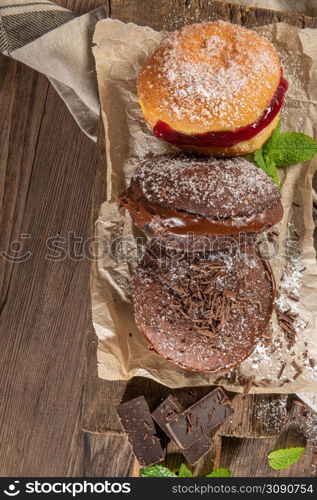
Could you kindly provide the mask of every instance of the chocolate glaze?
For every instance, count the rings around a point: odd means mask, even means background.
[[[242,231],[255,233],[271,227],[280,221],[283,215],[283,208],[280,200],[273,207],[267,208],[262,213],[257,213],[247,216],[220,218],[204,217],[182,210],[175,210],[161,206],[156,204],[152,204],[143,197],[136,199],[132,191],[128,188],[121,198],[120,206],[128,209],[131,214],[136,225],[143,229],[154,224],[159,225],[160,233],[167,234],[174,234],[180,236],[186,236],[191,233],[195,236],[216,235],[228,235],[240,233]]]
[[[281,79],[274,95],[267,107],[256,121],[251,124],[232,131],[222,131],[191,134],[182,133],[175,130],[166,123],[160,120],[156,124],[153,129],[153,134],[157,137],[177,146],[194,146],[203,148],[206,147],[220,147],[227,148],[232,147],[241,142],[249,140],[256,136],[260,132],[270,124],[277,115],[281,109],[286,91],[288,87],[288,83],[281,71]]]

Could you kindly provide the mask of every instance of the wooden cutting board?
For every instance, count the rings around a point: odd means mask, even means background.
[[[239,396],[234,396],[235,415],[231,423],[227,422],[217,430],[215,451],[206,456],[195,468],[195,473],[199,475],[209,472],[213,466],[230,467],[233,476],[264,476],[268,477],[289,476],[309,476],[317,474],[311,468],[312,454],[307,452],[305,459],[285,471],[278,472],[268,468],[266,457],[267,453],[277,447],[290,446],[301,441],[294,431],[293,420],[300,418],[305,409],[297,405],[292,405],[292,397],[273,395],[249,395],[243,399]],[[84,401],[84,425],[87,462],[86,467],[87,474],[110,475],[121,476],[138,475],[138,467],[123,435],[115,413],[115,408],[123,399],[128,400],[143,394],[149,402],[152,408],[166,395],[173,393],[186,405],[196,400],[207,392],[210,388],[203,388],[170,390],[148,379],[139,377],[127,382],[108,382],[98,378],[96,364],[96,338],[89,318],[89,332],[87,346],[87,371]],[[283,21],[301,27],[317,27],[317,19],[298,14],[277,12],[264,9],[250,8],[214,0],[119,0],[111,0],[105,8],[108,16],[123,21],[149,26],[157,30],[173,30],[187,24],[209,20],[227,20],[249,27]],[[98,161],[94,193],[93,220],[97,218],[100,205],[105,200],[106,184],[106,161],[103,126],[101,125],[98,149]],[[167,453],[167,464],[177,464],[180,458],[174,454],[176,449],[169,443]],[[290,412],[285,411],[286,398]]]

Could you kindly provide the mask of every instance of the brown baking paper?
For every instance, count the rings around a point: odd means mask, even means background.
[[[134,376],[148,377],[170,387],[211,385],[220,376],[187,372],[149,350],[145,339],[137,329],[134,321],[130,290],[131,275],[136,266],[140,248],[138,241],[141,235],[133,225],[129,214],[120,212],[117,206],[118,195],[128,185],[132,172],[141,158],[150,153],[157,154],[172,150],[170,146],[153,137],[143,119],[137,102],[136,89],[136,77],[145,59],[156,47],[165,35],[149,28],[107,19],[98,22],[95,30],[93,51],[95,56],[103,121],[106,135],[107,175],[107,192],[95,228],[95,234],[98,241],[98,257],[93,263],[91,281],[93,322],[98,338],[98,373],[101,378],[109,380],[127,380]],[[285,214],[279,228],[280,245],[287,235],[297,233],[300,237],[301,258],[294,261],[295,270],[288,279],[296,283],[301,300],[295,305],[298,309],[300,325],[308,325],[299,328],[296,344],[292,350],[287,349],[283,333],[274,314],[272,320],[273,345],[281,341],[282,345],[272,354],[272,346],[259,345],[251,356],[239,366],[239,374],[245,378],[254,377],[259,387],[252,387],[251,392],[273,392],[288,393],[300,391],[317,392],[317,369],[309,364],[308,359],[317,359],[317,273],[313,243],[312,196],[312,176],[317,164],[316,160],[282,170],[282,195]],[[301,131],[316,137],[317,95],[317,37],[314,29],[300,29],[282,23],[255,29],[272,40],[280,54],[285,74],[290,84],[283,112],[283,129]],[[286,264],[285,250],[281,248],[279,255],[271,261],[278,284]],[[229,373],[230,384],[227,379],[217,382],[230,390],[241,391],[241,383],[234,385]],[[296,372],[293,362],[304,371],[294,379]],[[302,277],[296,272],[303,266],[307,267]],[[269,386],[260,385],[264,379],[270,380]],[[278,377],[284,363],[283,376]]]

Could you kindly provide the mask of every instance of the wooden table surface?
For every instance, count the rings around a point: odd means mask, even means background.
[[[97,376],[95,355],[96,341],[90,318],[89,276],[90,261],[78,257],[82,243],[93,234],[92,218],[103,199],[105,181],[102,140],[98,147],[82,133],[58,96],[45,77],[8,58],[0,56],[0,107],[3,117],[0,132],[1,249],[9,256],[1,258],[0,279],[1,328],[0,345],[0,476],[125,476],[138,474],[137,466],[115,416],[114,408],[120,401],[144,393],[152,405],[169,392],[166,388],[140,378],[128,383],[100,381]],[[315,476],[317,471],[312,465],[312,452],[308,451],[300,463],[283,472],[273,472],[266,464],[266,453],[277,447],[302,442],[302,437],[297,434],[296,422],[307,409],[292,403],[292,398],[274,396],[235,397],[236,412],[233,422],[224,424],[216,434],[216,450],[194,470],[198,475],[219,465],[231,468],[233,476]],[[142,1],[132,0],[108,0],[105,7],[107,15],[126,21],[132,21],[159,28],[174,29],[182,16],[182,24],[211,17],[229,19],[249,26],[283,19],[301,26],[316,26],[316,20],[302,16],[283,15],[219,4],[210,1],[160,0],[146,0],[146,10]],[[57,0],[58,4],[82,13],[104,4],[106,0]],[[47,238],[60,236],[60,243],[68,257],[54,261],[47,259]],[[207,389],[175,391],[184,401],[193,401]],[[179,462],[172,445],[168,446],[167,463],[172,464]],[[10,261],[13,256],[24,255],[19,263]],[[73,236],[81,238],[74,247]]]

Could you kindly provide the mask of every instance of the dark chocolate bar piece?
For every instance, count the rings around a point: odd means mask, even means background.
[[[152,417],[169,438],[173,440],[173,438],[167,426],[170,421],[178,415],[183,412],[183,408],[178,400],[170,394],[152,414]],[[180,450],[189,463],[193,465],[201,458],[207,454],[213,446],[212,441],[206,436],[201,436],[194,444],[187,448]]]
[[[152,412],[152,417],[154,420],[171,440],[172,438],[168,429],[167,428],[167,424],[176,417],[183,412],[183,408],[180,403],[176,398],[170,395]]]
[[[159,439],[156,434],[154,423],[152,419],[148,405],[144,397],[141,396],[119,406],[116,410],[122,426],[126,433],[134,454],[139,462],[140,466],[144,467],[152,465],[157,463],[164,459],[163,451]]]
[[[187,448],[192,445],[202,436],[221,424],[226,418],[234,412],[229,400],[223,391],[219,388],[217,388],[183,412],[169,421],[166,426],[173,440],[182,448]]]
[[[214,445],[210,438],[204,434],[195,442],[187,448],[181,449],[181,454],[185,457],[189,464],[194,465],[212,449],[213,449]]]

